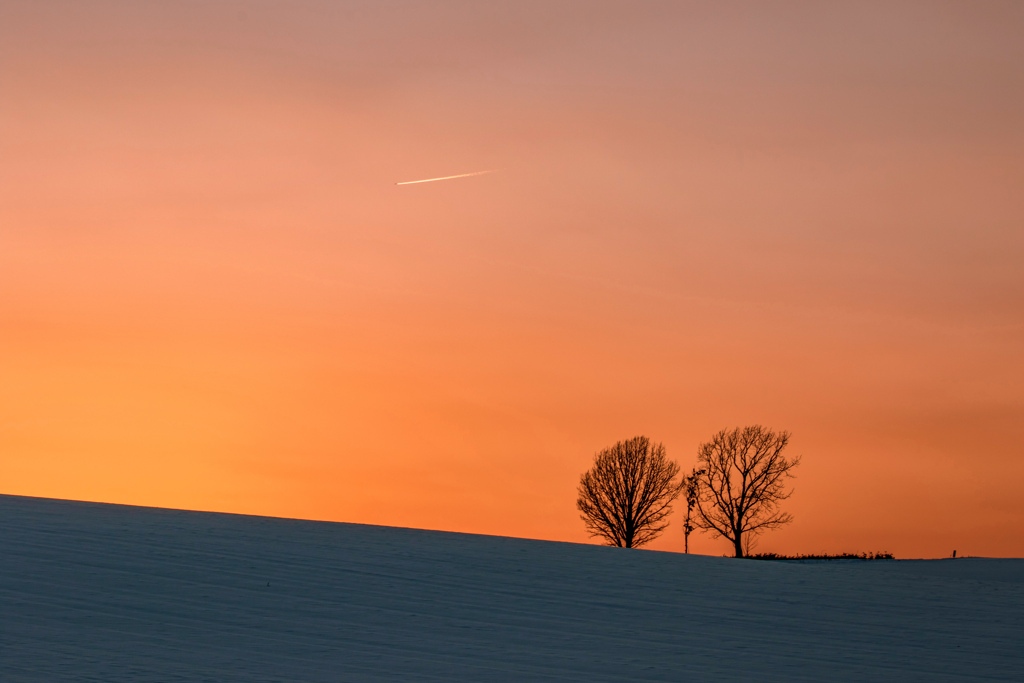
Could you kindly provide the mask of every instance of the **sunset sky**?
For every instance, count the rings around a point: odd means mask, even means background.
[[[600,448],[645,433],[688,471],[700,444],[720,429],[756,423],[792,431],[791,454],[803,456],[788,507],[796,521],[762,538],[756,552],[892,551],[899,557],[1024,554],[1024,3],[629,2],[141,1],[1,0],[0,5],[0,493],[284,516],[590,542],[575,507],[577,480]],[[654,549],[683,550],[679,513]],[[690,551],[729,554],[730,543],[697,534]],[[396,183],[486,170],[493,173],[411,186]]]

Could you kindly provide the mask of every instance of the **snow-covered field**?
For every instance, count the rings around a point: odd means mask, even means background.
[[[783,564],[417,530],[178,511],[0,496],[0,681],[75,681],[656,680],[1024,680],[1024,560],[974,559]]]

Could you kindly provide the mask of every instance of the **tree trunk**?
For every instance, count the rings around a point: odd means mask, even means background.
[[[734,540],[735,558],[743,558],[744,554],[742,542],[742,538],[741,534],[737,533]]]

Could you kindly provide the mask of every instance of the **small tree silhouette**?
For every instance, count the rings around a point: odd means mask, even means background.
[[[696,499],[697,516],[695,523],[697,527],[723,537],[733,543],[736,557],[743,557],[757,536],[764,531],[782,526],[792,521],[792,515],[781,511],[779,504],[793,493],[785,490],[785,479],[792,477],[791,470],[800,463],[799,456],[789,460],[782,454],[791,436],[787,431],[775,432],[758,424],[741,429],[723,430],[698,448],[698,463],[702,471],[699,477],[699,489]]]
[[[705,470],[698,470],[695,466],[689,476],[684,476],[684,487],[687,510],[684,525],[684,553],[688,553],[688,542],[689,536],[697,527],[693,524],[692,515],[698,499],[700,488],[699,476],[705,474]]]
[[[596,454],[593,467],[581,476],[578,491],[577,506],[590,535],[603,537],[608,545],[630,548],[640,547],[657,537],[669,525],[666,520],[672,509],[671,504],[679,495],[684,482],[676,479],[680,469],[677,463],[667,459],[664,446],[659,443],[652,445],[647,437],[639,436],[621,442]]]

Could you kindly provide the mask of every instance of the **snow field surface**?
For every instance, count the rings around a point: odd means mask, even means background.
[[[763,562],[430,531],[0,496],[0,681],[744,681],[755,680],[1024,681],[1024,560],[976,559],[913,561]]]

